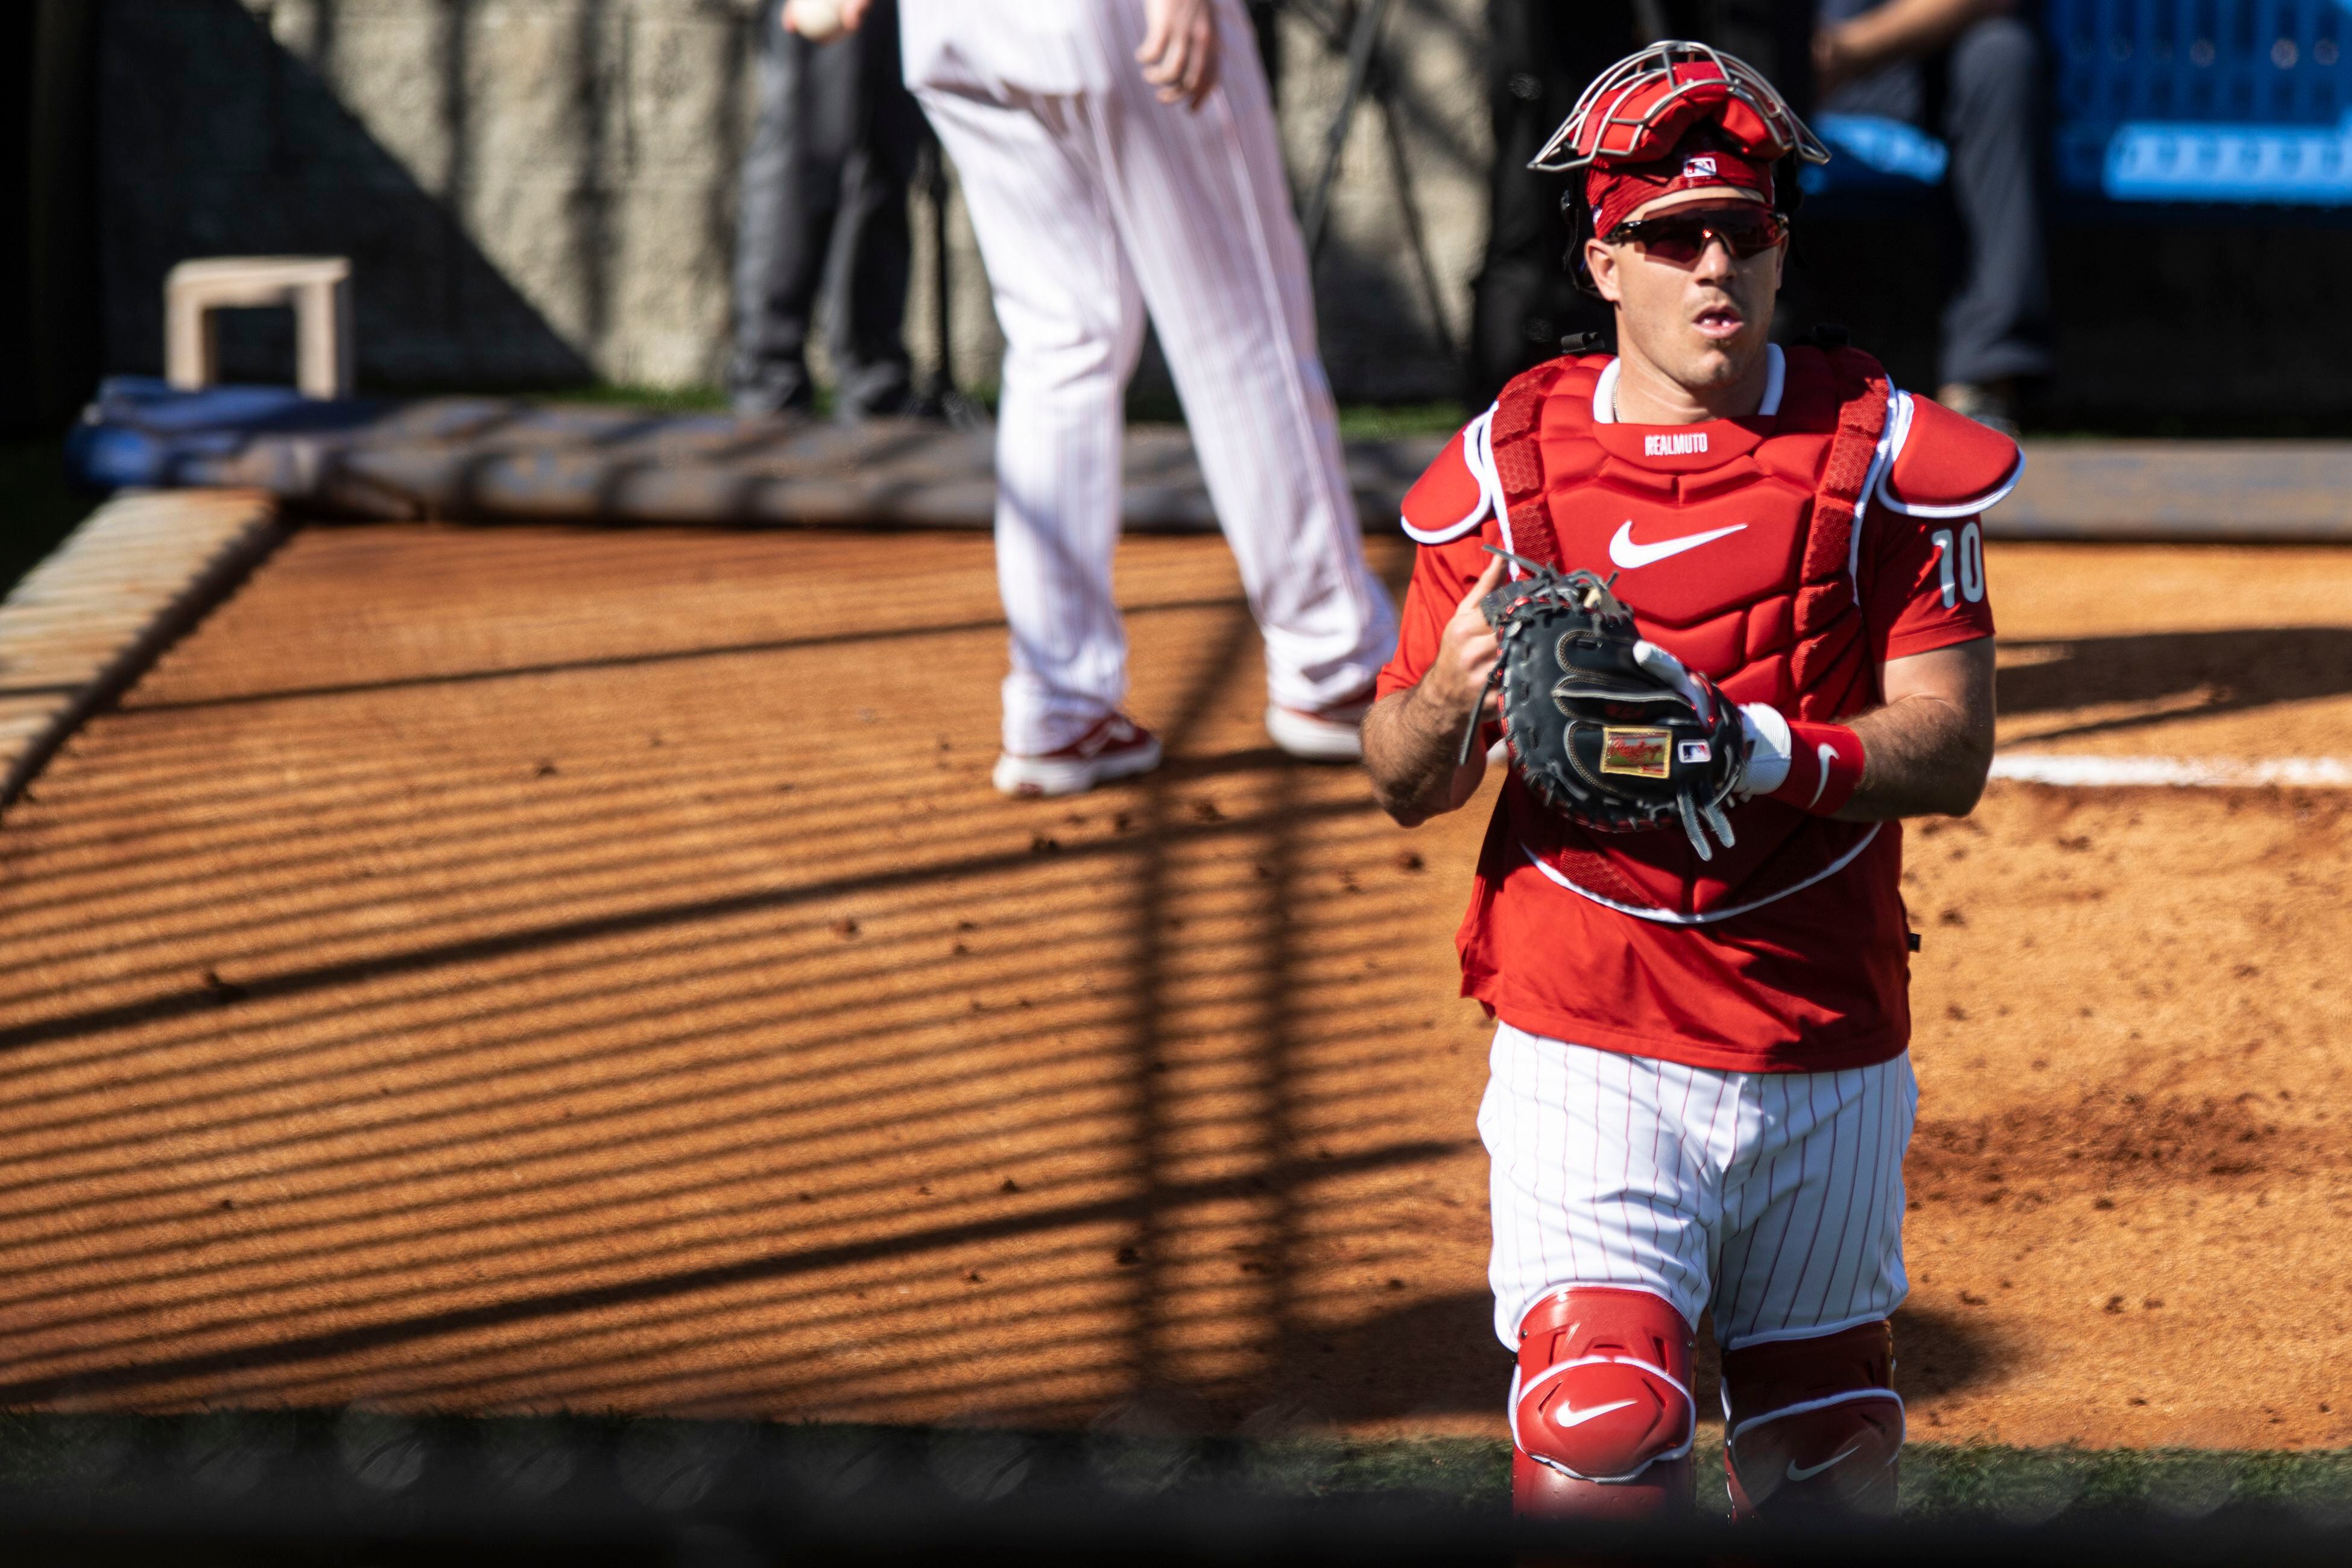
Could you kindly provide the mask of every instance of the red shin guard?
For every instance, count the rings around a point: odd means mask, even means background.
[[[1748,1345],[1723,1355],[1723,1373],[1728,1405],[1725,1463],[1736,1511],[1742,1517],[1825,1511],[1880,1515],[1895,1511],[1898,1457],[1904,1436],[1904,1406],[1892,1388],[1892,1325],[1882,1321],[1824,1335]]]
[[[1673,1305],[1649,1291],[1615,1288],[1572,1288],[1539,1301],[1521,1321],[1518,1364],[1512,1393],[1514,1507],[1531,1517],[1622,1517],[1691,1505],[1689,1450],[1696,1414],[1689,1393],[1692,1331]]]

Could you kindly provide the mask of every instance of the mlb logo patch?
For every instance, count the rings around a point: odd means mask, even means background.
[[[1686,159],[1683,171],[1683,178],[1717,177],[1718,174],[1717,159],[1712,155],[1697,155]]]
[[[1604,727],[1599,767],[1600,773],[1662,779],[1670,777],[1669,749],[1673,740],[1672,732],[1664,729]]]
[[[1711,743],[1704,740],[1681,742],[1677,743],[1676,752],[1677,762],[1685,764],[1705,764],[1711,761]]]

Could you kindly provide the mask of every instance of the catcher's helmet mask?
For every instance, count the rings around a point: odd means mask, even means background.
[[[1571,237],[1563,262],[1580,290],[1598,298],[1582,249],[1593,234],[1587,178],[1592,166],[1661,157],[1672,150],[1656,132],[1663,122],[1688,118],[1683,107],[1701,91],[1748,111],[1761,129],[1748,151],[1772,158],[1773,210],[1787,223],[1802,206],[1800,164],[1827,163],[1831,153],[1762,74],[1738,58],[1693,40],[1663,40],[1623,58],[1590,84],[1562,123],[1527,166],[1532,171],[1571,174],[1560,199]],[[1679,79],[1682,67],[1713,67],[1713,73]]]

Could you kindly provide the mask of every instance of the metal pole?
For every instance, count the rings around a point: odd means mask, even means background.
[[[943,149],[934,136],[926,142],[923,184],[929,209],[929,226],[932,249],[930,284],[939,339],[937,364],[925,399],[951,427],[964,430],[984,428],[991,423],[984,409],[961,396],[954,368],[951,263],[950,254],[949,208],[950,187]]]
[[[932,250],[932,292],[939,341],[938,356],[931,394],[944,406],[946,398],[955,393],[957,386],[954,372],[951,314],[951,283],[948,254],[949,226],[947,210],[949,189],[942,148],[935,138],[926,143],[926,194],[929,205]]]
[[[1391,172],[1411,253],[1428,303],[1432,331],[1443,357],[1459,368],[1458,354],[1445,314],[1443,290],[1432,258],[1404,147],[1402,124],[1390,92],[1375,90],[1374,99],[1382,114]]]
[[[1361,96],[1373,61],[1379,33],[1391,0],[1368,0],[1358,12],[1349,48],[1349,69],[1342,102],[1328,134],[1323,166],[1306,209],[1301,227],[1311,264],[1318,255],[1328,216],[1328,204],[1357,103]]]

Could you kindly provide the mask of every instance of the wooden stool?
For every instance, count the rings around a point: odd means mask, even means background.
[[[246,257],[187,260],[173,267],[166,279],[166,379],[173,387],[194,391],[217,381],[217,347],[213,311],[224,309],[291,306],[295,313],[297,349],[296,385],[309,397],[346,397],[352,393],[354,348],[348,258],[340,257]]]

